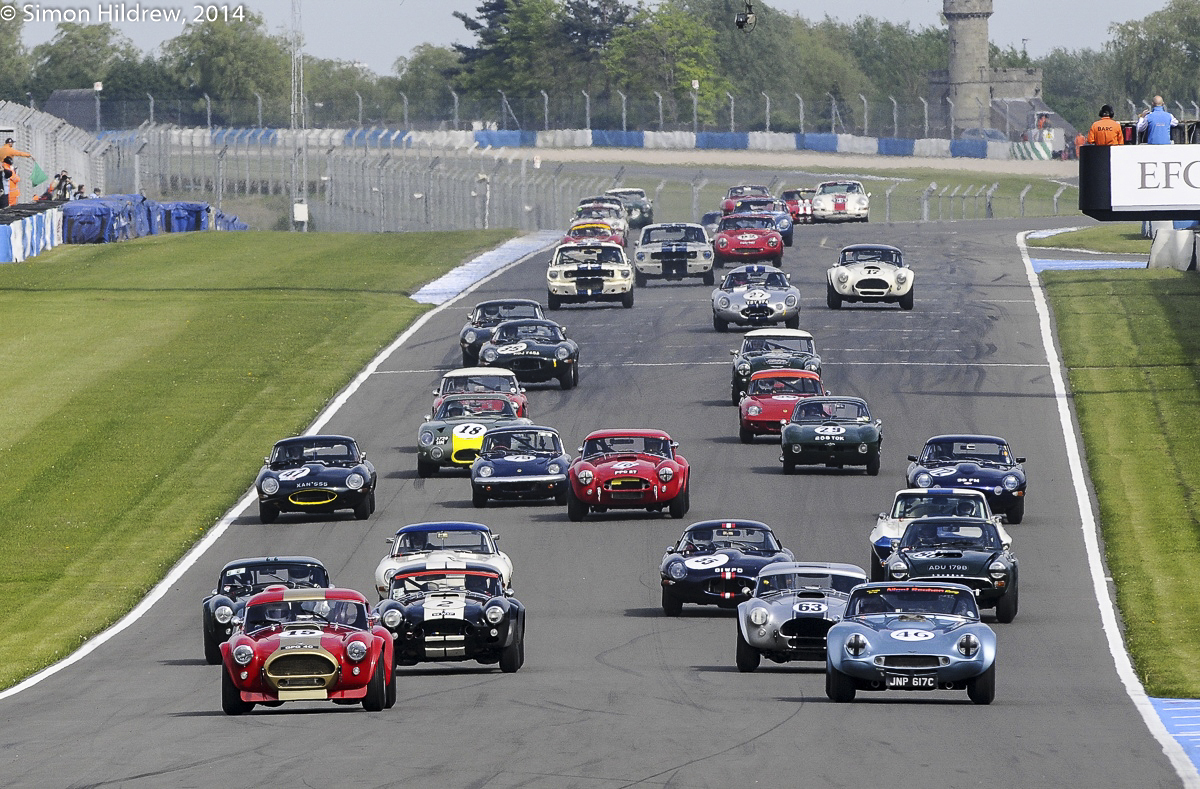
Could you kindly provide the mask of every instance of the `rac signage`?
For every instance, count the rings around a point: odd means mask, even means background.
[[[1155,145],[1142,144],[1119,146],[1083,146],[1080,151],[1080,211],[1097,219],[1128,220],[1200,218],[1200,145]]]

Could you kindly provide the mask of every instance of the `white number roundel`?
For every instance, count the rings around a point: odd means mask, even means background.
[[[518,343],[502,346],[498,348],[498,353],[509,355],[522,353],[527,349],[528,345],[524,342],[518,342]]]
[[[456,426],[453,430],[453,434],[461,438],[476,438],[483,435],[487,429],[485,425],[477,423],[466,423]]]
[[[279,479],[287,481],[296,480],[308,475],[311,471],[306,467],[301,467],[299,468],[286,470],[278,474]]]
[[[686,559],[684,563],[687,568],[699,570],[710,569],[715,569],[726,564],[729,560],[729,556],[721,553],[716,555],[700,556]]]
[[[957,467],[941,467],[929,471],[930,475],[936,477],[943,477],[952,475],[958,473]]]
[[[636,468],[637,464],[635,461],[620,461],[612,464],[611,468],[615,470],[627,470]]]
[[[828,610],[828,606],[824,602],[810,601],[800,601],[795,604],[794,610],[799,613],[823,613]]]
[[[797,395],[781,394],[778,395],[773,395],[773,399],[777,401],[793,401],[801,399]]]
[[[935,634],[930,631],[910,629],[902,629],[891,632],[890,634],[893,639],[904,641],[923,641],[933,639]]]
[[[749,290],[745,295],[746,300],[753,300],[757,301],[762,300],[767,300],[770,294],[767,291],[760,289]]]
[[[815,433],[821,435],[840,435],[846,432],[844,427],[836,426],[823,426],[815,428]]]

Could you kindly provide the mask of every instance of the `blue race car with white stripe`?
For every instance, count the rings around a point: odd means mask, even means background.
[[[479,455],[471,467],[472,487],[472,502],[475,507],[485,507],[489,499],[508,500],[543,499],[553,498],[556,504],[567,504],[567,471],[570,461],[559,435],[553,428],[529,425],[493,428],[486,432]]]

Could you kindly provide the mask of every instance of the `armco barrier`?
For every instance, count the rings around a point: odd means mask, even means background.
[[[412,131],[405,136],[408,146],[415,146],[435,148],[469,148],[476,143],[475,133],[470,131],[460,131],[441,130],[437,131]]]
[[[1010,151],[1010,143],[994,141],[988,140],[987,145],[986,159],[1003,160],[1012,158]]]
[[[692,132],[676,131],[674,132],[646,132],[643,141],[644,148],[651,149],[696,149],[696,135]]]
[[[952,157],[961,158],[975,158],[982,159],[987,157],[987,144],[986,140],[978,139],[959,139],[950,141],[950,152]]]
[[[851,153],[871,155],[876,155],[878,152],[878,142],[877,138],[871,137],[858,137],[853,135],[839,134],[837,137],[837,151],[840,153]]]
[[[592,146],[592,131],[580,129],[564,129],[560,130],[538,131],[536,137],[536,146],[540,148],[586,148]]]
[[[762,132],[749,132],[748,137],[748,146],[749,150],[773,151],[795,151],[797,147],[794,133]]]
[[[592,130],[591,135],[591,143],[593,147],[615,147],[624,148],[628,147],[637,148],[643,147],[644,132],[636,131],[614,131]]]
[[[696,135],[695,148],[700,149],[745,150],[748,146],[748,133],[728,132],[701,132]]]
[[[914,155],[919,157],[942,158],[950,158],[950,141],[945,139],[928,138],[914,140]]]
[[[802,141],[803,149],[811,151],[834,153],[838,152],[838,135],[831,133],[807,133],[799,136],[803,138]]]
[[[534,146],[536,142],[536,132],[519,130],[483,130],[474,133],[475,140],[481,147],[504,148]]]
[[[902,138],[878,138],[878,154],[888,156],[912,156],[914,152],[915,140]]]
[[[0,213],[0,263],[22,262],[44,251],[62,243],[62,219],[59,203],[21,204]]]

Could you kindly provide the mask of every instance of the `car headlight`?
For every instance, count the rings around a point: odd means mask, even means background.
[[[500,606],[495,605],[485,608],[484,613],[485,618],[489,623],[494,625],[497,624],[503,620],[505,616],[505,610]]]
[[[421,431],[419,435],[419,444],[422,446],[430,446],[434,440],[434,435],[432,431],[425,430],[427,431]]]
[[[630,218],[635,219],[639,218],[641,215],[641,210],[636,207],[630,207],[629,212]]]
[[[488,348],[483,352],[482,357],[486,362],[494,362],[498,357],[498,351],[494,348]]]
[[[687,569],[682,561],[677,561],[670,564],[668,568],[668,573],[670,577],[676,580],[680,580],[686,577],[687,573]]]
[[[570,354],[570,349],[565,346],[561,346],[556,349],[555,356],[559,361],[564,361],[569,358]]]
[[[868,643],[865,637],[860,633],[853,633],[847,639],[845,643],[845,648],[848,654],[854,657],[858,657],[865,653]]]
[[[1016,475],[1010,474],[1003,477],[1002,484],[1006,490],[1011,491],[1016,490],[1020,484],[1019,478]]]
[[[635,256],[638,261],[642,261],[645,260],[645,254],[646,253],[638,251]]]
[[[592,471],[588,469],[583,469],[578,472],[576,476],[581,485],[590,485],[594,479],[594,475]]]
[[[860,208],[866,208],[868,205],[868,199],[861,196],[857,198],[857,203]]]
[[[491,477],[494,473],[495,470],[493,466],[489,465],[483,465],[478,469],[478,473],[480,477]]]
[[[908,575],[908,566],[902,561],[897,561],[890,564],[888,569],[890,574],[893,579],[900,580],[906,578]]]
[[[790,228],[791,224],[790,220],[786,219],[781,219],[778,223],[778,228],[783,231],[785,231]]]
[[[769,619],[769,612],[765,607],[757,606],[752,608],[749,614],[749,618],[750,622],[757,626],[765,625]]]
[[[726,296],[721,296],[718,300],[717,304],[720,309],[728,309],[731,303],[730,299]]]
[[[473,330],[468,330],[464,335],[464,341],[468,344],[474,344],[478,338],[477,332]]]
[[[784,299],[784,304],[788,307],[794,307],[797,303],[798,300],[794,294],[790,294]]]
[[[840,283],[844,284],[848,282],[849,278],[849,273],[842,271],[838,273],[837,279]]]
[[[546,471],[549,474],[558,474],[562,472],[562,466],[558,463],[552,463],[547,466]]]
[[[737,371],[739,375],[746,376],[750,374],[751,370],[751,366],[748,362],[742,361],[737,364]]]
[[[390,582],[397,572],[397,568],[389,568],[383,573],[383,577],[385,581]]]
[[[231,607],[226,605],[219,605],[214,612],[214,619],[219,623],[223,625],[228,624],[232,617],[233,611]]]
[[[997,580],[1002,579],[1007,575],[1008,567],[1004,562],[997,560],[990,564],[989,568],[989,572],[992,578]]]
[[[958,641],[956,645],[957,650],[965,657],[973,657],[981,649],[981,644],[977,636],[971,633],[966,633]]]
[[[921,472],[916,477],[914,481],[916,486],[922,488],[929,488],[932,484],[932,476],[927,472]]]
[[[721,247],[722,249],[728,246],[728,238],[722,237],[717,239],[717,246]]]
[[[273,495],[279,491],[280,485],[278,479],[271,477],[267,477],[262,482],[260,487],[263,494],[268,495]]]
[[[865,454],[869,451],[869,447],[867,443],[860,443],[857,449],[858,453]]]
[[[359,490],[365,485],[365,479],[363,475],[356,472],[347,476],[345,483],[348,488],[352,490]]]
[[[234,662],[240,665],[244,666],[250,663],[254,656],[254,651],[252,647],[246,644],[240,644],[234,648],[232,655]]]
[[[669,467],[664,466],[658,470],[657,475],[660,481],[664,482],[668,482],[674,477],[674,471]]]
[[[907,274],[904,272],[898,272],[896,275],[896,280],[897,284],[904,284],[907,280]]]
[[[389,629],[396,629],[403,621],[403,614],[401,610],[393,608],[384,612],[381,618],[383,625]]]
[[[710,249],[705,249],[701,254],[703,259],[712,259],[712,253]]]
[[[352,640],[346,644],[345,651],[346,655],[351,661],[358,662],[362,660],[366,657],[368,650],[367,645],[361,641],[357,640]]]
[[[547,275],[548,279],[553,280],[558,279],[559,275],[559,272],[555,270],[548,270]]]
[[[767,240],[767,245],[773,248],[779,245],[779,239],[775,238],[776,237],[772,237]]]
[[[759,416],[762,412],[762,408],[757,405],[752,405],[747,408],[747,416]]]

